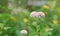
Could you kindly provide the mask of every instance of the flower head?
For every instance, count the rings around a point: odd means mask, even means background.
[[[53,24],[57,25],[58,24],[58,20],[56,19],[54,19],[53,22]]]
[[[32,17],[38,17],[39,15],[39,13],[35,11],[34,11],[29,15]]]
[[[48,9],[50,7],[46,6],[44,6],[42,7]]]
[[[28,33],[27,30],[21,30],[20,33],[23,34],[27,34]]]
[[[24,18],[24,21],[25,23],[29,21],[28,20],[27,18]]]
[[[46,13],[41,12],[38,12],[41,17],[46,15],[44,14]]]

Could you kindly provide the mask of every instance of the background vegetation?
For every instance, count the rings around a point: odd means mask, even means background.
[[[0,0],[0,36],[60,36],[60,0],[31,0],[30,2],[29,0]],[[38,12],[39,13],[39,12],[43,12],[45,15],[41,17],[34,17],[33,15],[31,15],[31,12]],[[33,5],[32,1],[34,2],[35,1],[36,2],[36,1],[41,1],[40,5],[38,5],[36,6],[36,5]],[[43,1],[47,1],[45,3]],[[31,16],[33,16],[32,18]],[[42,3],[43,3],[43,4]],[[31,16],[30,16],[31,15]]]

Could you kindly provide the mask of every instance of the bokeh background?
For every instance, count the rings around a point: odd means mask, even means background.
[[[0,0],[0,36],[60,36],[60,0]]]

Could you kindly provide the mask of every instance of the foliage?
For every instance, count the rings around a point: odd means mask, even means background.
[[[21,8],[16,8],[16,7],[14,7],[15,8],[9,9],[9,8],[7,8],[7,6],[3,8],[3,7],[0,7],[1,10],[0,11],[5,12],[5,13],[2,13],[0,14],[0,36],[60,36],[60,15],[59,14],[60,14],[60,10],[59,11],[60,7],[58,3],[57,5],[52,7],[52,4],[48,3],[49,5],[46,5],[44,6],[44,5],[43,6],[38,6],[37,8],[36,6],[33,6],[29,10],[24,9],[21,7]],[[32,15],[31,14],[33,12],[34,12]],[[35,14],[38,13],[38,15]],[[3,11],[3,9],[5,10]],[[7,14],[6,12],[8,12]],[[41,12],[43,12],[42,14]],[[43,15],[42,17],[41,15]],[[15,3],[14,6],[15,6]],[[29,11],[32,11],[32,12]],[[33,16],[31,17],[31,16]],[[58,1],[57,1],[58,2]],[[24,3],[25,3],[25,2]],[[23,5],[23,4],[22,4]],[[25,7],[25,6],[24,6]],[[9,10],[9,11],[8,11]],[[39,14],[40,13],[40,14]],[[35,15],[36,15],[36,16]],[[37,16],[37,17],[36,17]]]

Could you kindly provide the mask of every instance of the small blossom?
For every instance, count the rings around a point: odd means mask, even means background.
[[[41,17],[46,15],[44,14],[46,13],[41,12],[38,12]]]
[[[24,18],[24,21],[25,23],[29,21],[28,20],[27,18]]]
[[[42,7],[48,9],[50,7],[46,6],[44,6]]]
[[[38,17],[39,15],[39,13],[35,11],[34,11],[29,15],[32,17]]]
[[[56,19],[54,19],[53,22],[53,24],[57,25],[58,24],[58,20]]]
[[[46,31],[53,31],[53,28],[49,28],[47,25],[44,29]]]
[[[27,34],[28,33],[27,30],[21,30],[20,33],[23,34]]]

